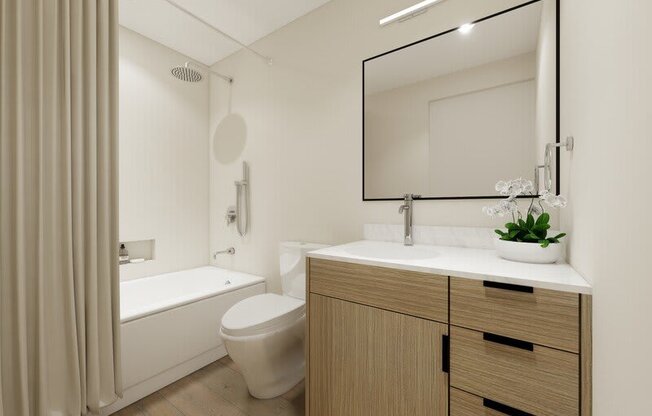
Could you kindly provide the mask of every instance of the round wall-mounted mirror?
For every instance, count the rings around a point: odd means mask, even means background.
[[[247,131],[245,120],[241,115],[232,113],[225,116],[218,125],[213,134],[213,156],[219,163],[226,164],[232,162],[238,159],[244,149],[246,143]]]

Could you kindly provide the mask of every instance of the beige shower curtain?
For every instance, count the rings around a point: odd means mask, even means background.
[[[114,401],[121,392],[119,348],[119,305],[117,213],[117,14],[118,0],[0,0],[0,401],[0,416],[36,416],[97,414],[101,405]]]

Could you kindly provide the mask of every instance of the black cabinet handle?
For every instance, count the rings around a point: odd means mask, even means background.
[[[503,404],[498,402],[493,401],[485,398],[483,401],[483,406],[490,409],[503,413],[509,416],[534,416],[533,414],[522,411]]]
[[[527,293],[533,293],[534,289],[533,287],[517,285],[513,284],[502,283],[490,281],[483,281],[483,286],[486,287],[506,290]]]
[[[450,368],[450,339],[448,335],[442,335],[442,371],[449,374]]]
[[[483,340],[504,345],[529,351],[533,351],[533,343],[529,342],[523,341],[516,339],[485,332],[483,335]]]

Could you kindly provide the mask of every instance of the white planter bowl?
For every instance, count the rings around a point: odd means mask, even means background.
[[[498,255],[505,259],[520,262],[545,264],[554,263],[562,259],[562,244],[558,243],[553,243],[544,249],[540,244],[534,243],[530,243],[506,241],[500,239],[496,239],[494,245]]]

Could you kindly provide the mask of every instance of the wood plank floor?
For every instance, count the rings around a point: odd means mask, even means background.
[[[114,416],[304,416],[304,385],[303,381],[283,396],[267,400],[256,399],[249,395],[245,382],[235,363],[227,356],[129,406],[114,414]]]

